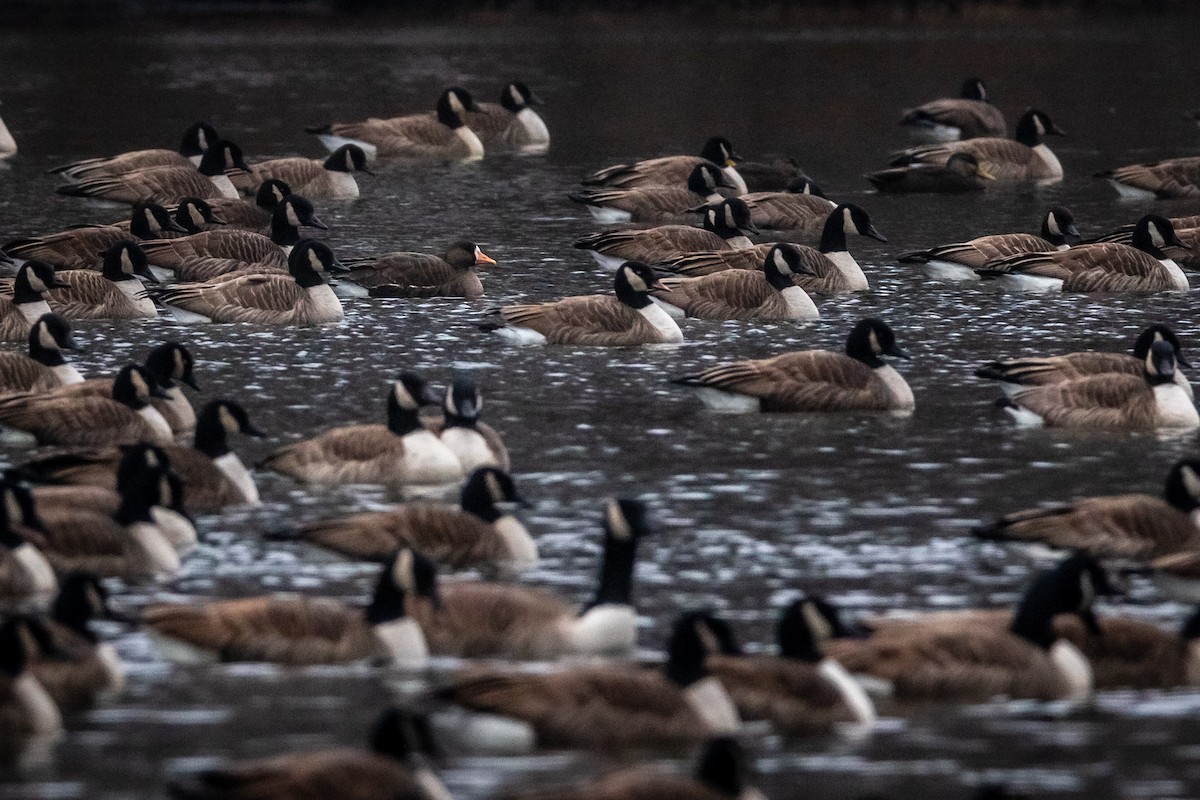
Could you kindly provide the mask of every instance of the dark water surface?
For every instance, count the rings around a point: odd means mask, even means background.
[[[1,112],[23,149],[0,173],[0,233],[6,238],[121,217],[120,208],[55,196],[45,169],[56,163],[138,147],[174,145],[187,123],[205,118],[255,157],[322,153],[304,124],[424,110],[445,85],[462,84],[490,101],[510,77],[524,80],[545,98],[553,149],[543,158],[494,157],[460,167],[392,165],[363,180],[360,201],[318,204],[338,254],[442,249],[457,238],[472,238],[501,263],[483,277],[489,294],[482,302],[351,300],[344,324],[316,329],[81,323],[82,371],[99,375],[170,336],[192,347],[205,395],[239,398],[270,439],[236,445],[246,461],[333,425],[381,419],[388,380],[401,368],[415,368],[442,382],[456,369],[472,372],[487,394],[485,417],[506,435],[519,483],[537,506],[525,517],[544,559],[529,581],[584,600],[598,554],[599,501],[614,492],[648,498],[662,524],[637,570],[645,648],[660,648],[665,625],[682,606],[711,605],[733,619],[748,643],[768,642],[775,609],[800,591],[825,592],[852,613],[1012,603],[1027,582],[1033,564],[1012,551],[970,540],[969,526],[998,513],[1074,495],[1157,490],[1169,464],[1195,450],[1195,438],[1015,431],[970,370],[991,356],[1124,348],[1152,320],[1174,324],[1186,346],[1200,342],[1191,295],[1018,297],[989,287],[940,285],[894,261],[900,252],[991,232],[1033,229],[1050,204],[1069,203],[1087,235],[1136,219],[1148,206],[1120,202],[1091,172],[1118,164],[1195,152],[1200,133],[1180,112],[1199,104],[1194,20],[971,31],[890,29],[644,28],[634,20],[622,27],[368,29],[290,21],[242,28],[196,23],[188,30],[0,33]],[[890,242],[851,241],[874,289],[821,302],[818,324],[687,323],[682,347],[625,350],[505,347],[472,327],[492,304],[610,290],[611,278],[569,242],[596,226],[563,195],[586,170],[621,159],[693,150],[718,131],[746,155],[793,154],[833,197],[861,203]],[[1046,798],[1179,798],[1200,796],[1200,693],[1104,693],[1092,709],[1067,714],[1020,704],[930,711],[908,720],[889,718],[866,740],[752,738],[760,784],[771,797],[835,798],[876,791],[895,797],[960,797],[979,782],[1001,778]],[[162,662],[143,633],[109,628],[131,671],[128,689],[114,702],[74,719],[46,768],[0,772],[4,798],[148,798],[161,796],[164,776],[227,758],[362,740],[379,706],[421,685],[367,668],[296,670],[249,666],[180,669]],[[973,74],[982,75],[1011,123],[1028,104],[1045,109],[1072,137],[1050,142],[1067,170],[1063,185],[950,198],[874,196],[860,176],[904,143],[894,123],[899,108],[948,93]],[[702,365],[811,347],[840,348],[850,324],[867,314],[887,318],[914,359],[900,366],[918,398],[914,417],[714,416],[666,380]],[[122,589],[119,606],[132,611],[150,600],[292,589],[362,600],[375,570],[260,536],[300,521],[377,505],[386,498],[356,489],[317,492],[262,474],[263,509],[203,518],[204,543],[173,582]],[[457,798],[484,798],[502,786],[589,772],[618,762],[551,753],[513,761],[450,756],[444,778]],[[1115,610],[1176,625],[1188,611],[1137,582]],[[1195,203],[1158,203],[1169,216],[1196,212]]]

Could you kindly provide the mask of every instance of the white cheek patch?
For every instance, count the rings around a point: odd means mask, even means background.
[[[617,501],[610,501],[606,510],[606,520],[608,529],[615,538],[623,540],[628,540],[632,538],[632,530]]]
[[[644,293],[648,291],[648,287],[644,280],[636,273],[631,270],[627,270],[627,280],[633,290],[639,293]]]
[[[494,502],[503,502],[505,495],[498,479],[494,473],[488,472],[485,476],[485,484],[489,494]]]
[[[849,208],[845,208],[843,211],[843,228],[845,233],[857,233],[857,228],[854,223],[852,214]]]
[[[1061,229],[1055,216],[1052,212],[1047,219],[1047,227],[1050,233],[1055,236],[1061,236]]]
[[[41,347],[50,350],[55,350],[59,349],[59,345],[50,331],[48,325],[42,324],[39,328],[38,340]]]
[[[816,606],[811,601],[803,601],[802,606],[802,614],[806,624],[813,635],[814,640],[818,642],[830,641],[833,637],[833,629],[829,622]]]
[[[296,213],[293,205],[289,204],[286,210],[286,219],[291,226],[297,228],[301,226],[301,222]]]
[[[1165,243],[1165,238],[1159,227],[1156,223],[1151,223],[1149,227],[1152,242],[1155,247],[1162,247]]]
[[[462,114],[465,110],[464,106],[456,93],[451,93],[449,99],[449,104],[452,110],[453,111],[458,114]]]
[[[201,227],[206,224],[204,217],[199,208],[194,205],[190,204],[188,208],[188,214],[192,222],[195,227]]]
[[[1090,608],[1095,599],[1097,594],[1091,574],[1085,571],[1081,575],[1080,580],[1081,602],[1079,608],[1080,611]]]
[[[4,500],[6,512],[10,523],[20,523],[24,521],[24,515],[20,504],[13,491],[10,489],[4,491]]]
[[[710,209],[706,214],[706,219],[708,222],[709,226],[715,228],[716,224],[716,212],[714,209]]]
[[[407,591],[412,592],[415,582],[413,576],[413,555],[411,550],[404,549],[397,556],[393,569],[392,578],[395,585]]]
[[[221,406],[218,413],[219,419],[224,429],[228,432],[235,433],[240,430],[240,426],[234,416],[226,406]]]
[[[174,361],[175,367],[173,377],[177,378],[182,378],[186,373],[186,364],[181,350],[175,348],[174,353]]]
[[[869,341],[872,351],[876,354],[881,354],[882,350],[878,338],[876,331],[871,330],[869,334]]]
[[[419,405],[406,388],[403,383],[398,381],[394,387],[394,394],[398,404],[403,408],[410,410],[418,409]]]
[[[726,227],[735,228],[737,227],[734,219],[732,208],[728,205],[726,205],[724,211],[725,221]]]
[[[149,388],[146,382],[138,372],[130,373],[131,382],[134,387],[136,395],[140,401],[149,399]]]
[[[1153,375],[1157,375],[1158,373],[1154,363],[1152,352],[1148,352],[1146,356],[1145,363],[1147,373]]]
[[[281,188],[276,185],[272,185],[272,192],[274,196],[277,203],[282,202],[285,196],[282,191]]]
[[[778,271],[785,275],[789,275],[793,273],[784,256],[782,250],[776,249],[773,256],[773,263]]]
[[[1034,118],[1035,128],[1036,132],[1039,137],[1044,135],[1046,131],[1044,124],[1042,122],[1040,117],[1036,116]]]
[[[510,97],[516,106],[520,107],[526,104],[525,99],[524,99],[515,85],[510,85],[508,89]]]
[[[225,148],[225,162],[227,167],[231,167],[235,166],[235,159],[234,154],[231,148]]]
[[[456,416],[458,415],[458,407],[454,395],[452,387],[447,387],[444,403],[445,409],[449,414]]]
[[[1192,468],[1188,466],[1181,467],[1181,476],[1185,488],[1190,496],[1195,499],[1200,499],[1200,478]]]
[[[47,290],[47,286],[33,270],[27,270],[26,274],[27,280],[31,289],[39,294]]]
[[[202,128],[197,130],[197,135],[196,139],[198,146],[201,151],[207,150],[209,146],[205,132]]]
[[[121,250],[121,269],[124,274],[133,274],[134,268],[128,247]]]
[[[151,209],[148,208],[143,211],[146,223],[150,230],[161,230],[161,227],[158,223]]]
[[[309,262],[312,269],[318,272],[323,271],[324,267],[318,255],[314,249],[310,249],[308,253]]]

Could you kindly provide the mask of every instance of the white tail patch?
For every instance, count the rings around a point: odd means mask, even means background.
[[[346,144],[353,144],[359,146],[363,151],[368,162],[375,161],[377,157],[377,148],[374,144],[361,140],[328,134],[322,134],[317,137],[321,144],[327,148],[331,153]]]
[[[494,334],[511,344],[520,346],[545,345],[547,341],[546,336],[535,330],[518,326],[507,325],[493,331]]]
[[[1157,195],[1153,191],[1129,185],[1114,179],[1109,179],[1108,182],[1117,192],[1119,199],[1129,201],[1140,201],[1156,199]]]
[[[1039,293],[1062,292],[1063,279],[1031,275],[1013,274],[1005,274],[998,279],[1010,287],[1021,291]]]
[[[1077,647],[1065,640],[1059,639],[1050,648],[1049,657],[1062,677],[1066,688],[1063,699],[1079,702],[1087,700],[1093,693],[1093,671],[1086,657]]]
[[[1016,406],[1005,406],[1004,410],[1012,416],[1019,427],[1043,427],[1046,421],[1039,415],[1030,410],[1018,405]]]
[[[615,655],[631,653],[636,646],[637,633],[636,612],[630,605],[606,604],[594,607],[572,621],[568,635],[571,652],[583,655]]]
[[[633,219],[631,212],[619,209],[592,205],[586,205],[586,207],[596,221],[604,224],[608,224],[629,222]]]
[[[666,313],[670,317],[674,320],[678,320],[686,318],[686,314],[683,309],[657,297],[651,297],[651,302],[656,305]]]
[[[690,685],[683,690],[689,706],[702,721],[708,734],[738,733],[741,729],[742,723],[734,702],[718,679],[709,675]]]
[[[607,255],[603,253],[594,250],[590,250],[591,255],[602,268],[615,273],[626,260],[622,258]]]
[[[760,411],[760,402],[757,397],[727,392],[710,387],[696,387],[695,390],[699,399],[712,411],[723,413],[748,413]]]
[[[972,268],[957,263],[940,260],[929,260],[923,267],[927,275],[936,280],[948,282],[978,281],[982,279]]]

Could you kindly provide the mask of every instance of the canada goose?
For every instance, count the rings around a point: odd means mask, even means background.
[[[51,734],[60,730],[62,723],[61,712],[48,693],[28,667],[29,647],[26,630],[27,621],[19,617],[0,623],[0,739],[8,740],[16,736]]]
[[[961,193],[985,190],[987,181],[995,180],[995,176],[970,153],[953,153],[944,164],[916,163],[869,173],[864,176],[879,192],[904,193]]]
[[[44,554],[22,534],[23,530],[37,532],[41,526],[30,494],[11,482],[0,482],[0,567],[0,596],[9,601],[17,598],[34,600],[39,605],[46,603],[60,587],[52,567]]]
[[[1132,356],[1127,354],[1089,351],[1046,357],[1028,357],[991,362],[975,371],[977,377],[999,381],[1006,395],[1015,396],[1030,386],[1054,384],[1075,379],[1110,373],[1140,376],[1151,345],[1157,341],[1166,341],[1172,346],[1177,365],[1190,366],[1183,358],[1179,341],[1171,329],[1160,323],[1145,328],[1135,341]],[[1191,385],[1181,371],[1176,369],[1175,380],[1189,395],[1194,396]]]
[[[55,192],[65,195],[96,198],[132,204],[142,201],[173,203],[187,197],[211,198],[220,197],[237,198],[238,192],[224,172],[230,168],[247,170],[240,148],[231,142],[222,140],[213,144],[204,154],[198,166],[164,166],[143,168],[115,176],[92,178],[58,187]]]
[[[27,335],[29,345],[28,356],[14,353],[0,353],[0,394],[7,394],[46,391],[55,387],[82,382],[85,378],[63,357],[62,350],[79,350],[72,335],[70,322],[55,314],[44,314],[33,325]]]
[[[465,89],[453,87],[444,91],[437,102],[435,115],[420,114],[384,119],[372,118],[362,122],[340,123],[305,129],[313,134],[332,152],[346,143],[360,146],[369,160],[381,157],[444,161],[468,161],[481,159],[484,155],[483,143],[464,120],[464,113],[478,110],[478,105]]]
[[[751,218],[748,206],[740,198],[730,198],[715,206],[706,206],[701,228],[685,225],[668,225],[640,230],[618,230],[599,232],[576,240],[573,247],[590,251],[599,265],[614,271],[627,261],[657,264],[669,258],[697,251],[729,250],[753,247],[748,235],[760,233]]]
[[[651,294],[673,316],[687,316],[713,320],[812,320],[821,318],[819,312],[808,294],[793,282],[793,276],[799,274],[816,275],[800,261],[794,268],[777,245],[769,251],[759,270],[727,270],[696,278],[665,278],[660,281],[664,288],[652,290]]]
[[[225,225],[227,221],[212,207],[217,199],[205,200],[191,197],[181,199],[179,203],[168,207],[163,207],[170,215],[174,226],[170,229],[160,229],[138,237],[140,244],[149,241],[187,236],[207,230],[213,230]],[[165,270],[158,270],[152,266],[151,270],[160,280],[173,279],[174,275]],[[110,226],[125,231],[130,231],[133,225],[132,220],[124,220]],[[136,219],[138,206],[135,206],[134,216]],[[124,238],[131,238],[128,234]]]
[[[1009,513],[994,522],[976,528],[973,532],[981,538],[1047,545],[1054,549],[1086,552],[1098,558],[1122,558],[1147,560],[1177,552],[1200,550],[1200,530],[1193,516],[1200,503],[1200,460],[1182,460],[1173,465],[1166,478],[1164,492],[1160,497],[1142,494],[1089,497],[1058,505]]]
[[[473,713],[489,715],[483,720],[471,715],[457,727],[462,739],[478,748],[502,748],[507,751],[527,750],[533,747],[615,749],[623,747],[665,746],[698,741],[713,735],[737,733],[742,726],[735,705],[721,684],[705,667],[705,639],[710,634],[700,614],[690,613],[678,618],[667,643],[667,661],[661,670],[628,665],[594,666],[571,665],[550,671],[530,672],[481,668],[470,669],[435,694]]]
[[[740,195],[747,192],[747,185],[735,168],[737,156],[728,140],[720,136],[714,136],[707,140],[699,156],[670,156],[641,161],[630,164],[620,164],[604,168],[583,179],[581,183],[586,186],[602,186],[617,189],[627,189],[660,186],[675,186],[684,183],[699,164],[707,164],[715,166],[721,170],[727,178],[730,186]]]
[[[142,246],[150,263],[158,267],[171,270],[180,281],[198,281],[209,280],[237,270],[249,267],[264,272],[287,271],[289,253],[301,240],[300,227],[311,227],[327,231],[327,226],[317,217],[310,201],[293,193],[280,201],[273,210],[270,236],[238,229],[205,231],[182,237],[144,242]]]
[[[473,381],[464,377],[457,377],[445,390],[441,406],[443,414],[440,419],[422,419],[424,426],[438,435],[439,439],[452,451],[461,462],[464,473],[468,474],[477,467],[493,466],[505,471],[511,469],[508,451],[499,433],[489,425],[479,420],[479,415],[484,399]]]
[[[1081,244],[1064,250],[1013,255],[990,261],[977,271],[984,278],[999,278],[1022,289],[1040,291],[1114,292],[1118,291],[1141,292],[1184,290],[1190,288],[1187,277],[1176,263],[1163,252],[1162,247],[1182,245],[1168,219],[1152,214],[1139,219],[1129,245],[1110,243]]]
[[[0,160],[4,160],[12,157],[17,153],[18,147],[15,139],[2,119],[0,119]]]
[[[292,193],[291,188],[283,181],[272,179],[261,182],[257,189],[253,203],[242,199],[220,198],[211,198],[205,201],[211,209],[229,229],[247,230],[267,235],[271,234],[271,225],[274,209],[283,199]],[[199,226],[196,232],[200,230],[212,230],[211,225]]]
[[[808,292],[836,293],[869,289],[869,283],[859,264],[848,251],[846,234],[854,233],[885,242],[886,238],[874,227],[868,214],[858,205],[844,204],[835,207],[827,214],[820,238],[819,249],[793,244],[781,244],[783,255],[795,274],[794,283]],[[758,269],[777,245],[766,243],[736,250],[711,251],[690,253],[664,260],[662,268],[690,277],[696,277],[731,269]]]
[[[233,763],[172,780],[168,787],[169,796],[175,800],[299,800],[307,798],[326,800],[365,800],[371,798],[402,800],[451,800],[451,796],[425,760],[425,754],[433,755],[430,745],[418,729],[425,723],[402,710],[388,709],[374,722],[369,751],[348,747],[309,752],[299,752]]]
[[[1099,631],[1091,607],[1096,596],[1115,593],[1098,561],[1079,554],[1037,577],[1025,594],[1005,631],[983,624],[946,626],[935,618],[922,622],[920,618],[897,625],[881,627],[867,639],[836,639],[825,644],[826,653],[841,662],[848,671],[888,681],[897,700],[933,700],[943,702],[983,701],[999,696],[1046,700],[1065,699],[1079,702],[1088,698],[1093,690],[1093,674],[1087,659],[1072,642],[1057,635],[1052,624],[1056,615],[1071,613],[1080,617],[1094,633]]]
[[[398,252],[347,260],[343,262],[350,269],[349,279],[372,291],[372,296],[405,297],[462,297],[473,300],[483,296],[484,288],[475,268],[479,266],[496,264],[496,260],[483,252],[477,244],[460,240],[449,247],[443,256],[411,252]]]
[[[811,192],[812,186],[807,180],[789,184],[788,191],[776,192],[759,192],[747,194],[740,197],[750,209],[753,222],[760,228],[770,230],[782,230],[792,232],[806,239],[817,239],[821,234],[829,215],[837,205],[819,192]]]
[[[1054,206],[1043,218],[1040,235],[1017,233],[994,234],[976,238],[965,242],[942,245],[926,250],[904,254],[897,260],[903,264],[924,264],[928,273],[936,279],[953,281],[981,279],[976,270],[984,268],[988,261],[1018,254],[1043,252],[1068,248],[1079,236],[1071,211],[1063,206]]]
[[[460,509],[425,503],[406,503],[385,511],[363,513],[303,525],[298,532],[300,538],[351,557],[382,562],[387,561],[401,546],[417,549],[439,564],[458,569],[477,567],[498,567],[508,571],[524,570],[537,564],[537,545],[509,507],[515,504],[526,504],[507,473],[494,467],[480,467],[470,474],[462,488]]]
[[[818,597],[805,597],[793,601],[783,610],[776,627],[779,655],[744,656],[725,623],[714,618],[712,632],[719,649],[706,657],[706,667],[724,686],[734,701],[743,720],[769,720],[776,730],[786,735],[825,732],[838,722],[850,722],[869,727],[877,721],[874,705],[866,693],[836,660],[826,657],[822,652],[825,642],[847,635],[833,606]]]
[[[27,432],[34,436],[39,444],[94,446],[142,442],[169,444],[173,436],[166,420],[149,402],[153,396],[165,397],[150,375],[138,365],[126,365],[117,375],[110,398],[92,396],[76,397],[56,397],[52,391],[44,394],[19,394],[0,399],[0,425]]]
[[[1129,199],[1178,198],[1200,198],[1200,157],[1183,157],[1142,164],[1134,164],[1098,173],[1094,176],[1107,179],[1121,197]]]
[[[1001,111],[988,100],[983,82],[977,78],[968,78],[962,85],[959,97],[934,100],[903,112],[899,124],[907,128],[912,135],[920,141],[940,142],[988,137],[1003,137],[1006,133],[1006,122]]]
[[[911,412],[914,406],[912,391],[902,377],[881,356],[888,355],[908,359],[908,354],[897,345],[894,334],[888,325],[878,319],[866,318],[857,323],[848,336],[844,354],[820,349],[790,353],[762,360],[741,361],[710,368],[699,373],[676,379],[675,383],[698,388],[701,399],[716,410],[796,412],[822,412],[884,410]]]
[[[330,484],[377,484],[396,485],[457,483],[464,476],[458,457],[420,422],[419,410],[422,405],[436,403],[440,400],[420,377],[410,372],[402,372],[387,395],[387,425],[353,425],[332,429],[312,439],[299,442],[272,453],[259,466],[308,482]]]
[[[499,321],[482,323],[481,329],[495,333],[513,344],[550,344],[628,346],[659,343],[678,343],[683,341],[683,335],[676,322],[650,298],[649,291],[663,287],[652,268],[637,262],[628,262],[618,269],[615,279],[615,296],[593,295],[571,297],[548,303],[507,306],[498,309]]]
[[[955,153],[970,153],[994,175],[997,181],[1025,181],[1043,184],[1061,181],[1063,177],[1062,167],[1057,158],[1041,139],[1046,135],[1066,135],[1044,112],[1029,108],[1022,116],[1016,126],[1014,139],[988,137],[924,146],[903,151],[891,162],[891,166],[903,166],[915,163],[943,164]]]
[[[798,161],[792,157],[775,157],[769,161],[737,161],[737,170],[744,181],[750,193],[763,192],[786,191],[795,179],[808,179]]]
[[[1129,430],[1145,430],[1161,428],[1194,428],[1200,425],[1200,418],[1191,397],[1175,380],[1174,346],[1164,340],[1152,344],[1143,363],[1142,376],[1109,373],[1043,386],[1035,386],[997,402],[1022,426],[1042,426]]]
[[[502,91],[499,104],[478,103],[476,111],[468,111],[464,116],[464,121],[478,136],[485,146],[491,149],[509,149],[528,155],[544,153],[549,148],[550,136],[545,123],[532,107],[544,104],[523,82],[511,82]]]
[[[27,463],[20,468],[21,473],[34,480],[115,489],[120,465],[127,453],[132,452],[149,467],[168,467],[182,479],[189,508],[201,512],[213,512],[232,505],[259,505],[260,499],[253,479],[243,463],[229,447],[227,439],[229,434],[237,433],[257,437],[265,435],[250,422],[247,412],[238,404],[228,400],[214,400],[206,404],[198,416],[193,447],[170,445],[163,448],[142,444],[119,448],[58,454]]]
[[[161,300],[178,322],[246,322],[264,325],[313,325],[341,321],[344,317],[341,302],[326,281],[324,273],[346,271],[323,242],[305,239],[299,242],[288,256],[288,274],[250,274],[225,277],[212,282],[177,284],[162,291]]]
[[[708,740],[699,756],[694,776],[678,775],[650,767],[636,767],[612,773],[573,787],[543,788],[500,795],[505,800],[668,800],[766,800],[761,792],[747,784],[747,770],[742,748],[733,737],[720,736]]]
[[[54,267],[42,261],[28,261],[20,267],[14,280],[12,298],[0,297],[0,341],[22,342],[27,341],[32,328],[39,319],[51,312],[46,300],[46,292],[50,289],[68,285],[55,275]]]
[[[1170,554],[1153,560],[1148,565],[1152,572],[1154,584],[1166,595],[1178,601],[1189,603],[1200,603],[1200,551],[1188,550]]]
[[[90,225],[73,227],[63,231],[45,236],[14,240],[4,245],[3,250],[12,257],[41,260],[59,269],[87,269],[98,270],[102,259],[100,254],[107,249],[131,238],[135,241],[158,238],[165,231],[181,232],[186,231],[168,212],[164,207],[156,203],[137,203],[126,225]]]
[[[50,289],[47,293],[47,302],[53,312],[71,320],[125,320],[154,318],[158,315],[155,304],[147,295],[139,276],[152,283],[158,283],[157,279],[149,269],[145,254],[140,245],[130,239],[115,245],[104,251],[102,271],[98,273],[88,270],[73,270],[66,280],[68,285]]]
[[[724,199],[718,190],[733,187],[724,173],[711,164],[701,163],[696,166],[685,180],[674,186],[651,186],[632,188],[586,188],[568,194],[569,199],[585,206],[596,220],[603,223],[628,222],[652,222],[673,219],[683,219],[690,209],[700,204],[719,203]]]
[[[324,161],[299,157],[283,158],[252,164],[248,173],[236,173],[230,177],[238,190],[248,194],[254,193],[266,179],[283,180],[295,192],[308,198],[337,200],[358,198],[360,194],[354,175],[355,171],[373,174],[366,166],[366,156],[362,148],[353,144],[345,144],[333,151]]]
[[[49,172],[60,174],[71,180],[81,180],[104,177],[114,177],[137,170],[154,167],[175,167],[194,168],[199,166],[203,154],[220,141],[217,132],[212,126],[204,122],[195,122],[185,131],[178,151],[166,149],[154,149],[133,151],[110,157],[92,158],[53,168]]]
[[[332,599],[282,595],[245,598],[190,605],[158,604],[146,608],[141,619],[165,656],[177,662],[198,663],[209,661],[262,661],[287,664],[346,663],[365,659],[378,660],[408,669],[424,668],[429,653],[419,625],[405,612],[409,598],[426,598],[436,603],[436,580],[434,564],[411,549],[401,549],[382,569],[370,604],[362,610]]]
[[[1171,258],[1183,266],[1200,267],[1200,214],[1189,216],[1168,218],[1177,237],[1184,247],[1184,252],[1179,252],[1178,248],[1171,248]],[[1136,223],[1121,226],[1115,230],[1087,242],[1116,242],[1130,245],[1136,228]]]

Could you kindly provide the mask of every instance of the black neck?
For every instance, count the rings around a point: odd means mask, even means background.
[[[406,615],[405,605],[406,593],[394,584],[389,570],[385,570],[377,584],[370,604],[365,611],[365,618],[368,623],[374,625],[403,619]]]
[[[42,344],[36,326],[30,337],[29,344],[29,356],[34,360],[47,367],[57,367],[67,363],[59,347],[47,347]]]
[[[213,460],[229,453],[230,449],[227,444],[227,431],[220,418],[220,408],[214,404],[205,407],[197,421],[194,437],[194,448]]]
[[[301,240],[300,229],[289,221],[287,214],[291,204],[285,202],[277,205],[272,213],[271,228],[271,240],[281,247],[295,245]]]
[[[403,407],[396,401],[393,393],[389,398],[387,427],[394,435],[403,436],[423,428],[420,420],[418,409],[408,409]]]
[[[597,589],[595,596],[583,609],[584,612],[598,606],[609,604],[624,605],[632,605],[632,587],[636,553],[636,538],[620,539],[606,531]]]
[[[41,293],[33,289],[29,282],[28,276],[31,271],[29,268],[23,268],[18,272],[13,285],[13,300],[15,304],[20,304],[38,302],[44,299]]]
[[[845,212],[841,209],[835,209],[829,216],[823,229],[819,249],[823,253],[843,252],[847,250],[847,243],[845,229]]]

